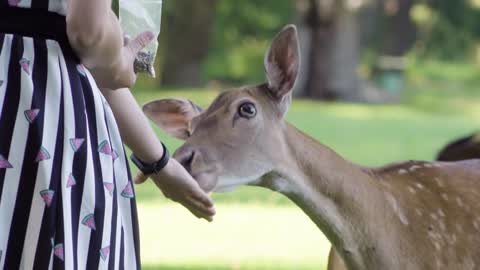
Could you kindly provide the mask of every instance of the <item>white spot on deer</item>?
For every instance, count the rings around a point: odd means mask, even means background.
[[[427,163],[423,165],[425,166],[423,167],[428,168],[432,168],[433,166],[431,164]]]
[[[440,178],[435,177],[434,179],[438,186],[442,188],[444,187],[444,183],[440,180]]]
[[[425,189],[425,186],[422,184],[417,182],[416,184],[415,184],[418,189],[423,190]]]
[[[390,205],[393,209],[394,213],[398,216],[401,222],[405,225],[409,225],[409,222],[403,210],[398,204],[398,203],[392,194],[385,192],[385,194],[386,198]]]
[[[456,243],[457,239],[457,238],[455,234],[452,234],[450,238],[450,244],[452,244],[452,245]]]
[[[439,215],[439,216],[444,217],[445,217],[445,214],[442,209],[438,209],[437,211]]]
[[[439,225],[442,231],[446,231],[446,226],[444,222],[439,221]]]
[[[418,216],[422,217],[423,215],[423,213],[421,209],[416,208],[415,211]]]
[[[435,220],[438,220],[438,216],[434,213],[430,213],[430,217]]]
[[[473,220],[473,225],[474,227],[477,231],[480,230],[480,224],[476,219],[474,222]]]
[[[408,169],[412,172],[414,172],[416,170],[421,168],[421,166],[415,165],[412,166]]]
[[[441,196],[443,200],[448,201],[449,201],[448,195],[446,193],[442,193]]]
[[[464,205],[462,199],[460,197],[456,197],[456,201],[459,207],[463,207]]]
[[[407,173],[407,170],[403,169],[399,169],[401,170],[398,170],[398,174],[402,175]]]
[[[441,244],[438,242],[434,242],[434,245],[437,251],[440,251],[441,249]],[[437,265],[438,267],[438,262],[440,261],[437,261]]]
[[[432,166],[435,167],[441,167],[442,165],[440,163],[436,162],[437,163],[432,163]]]
[[[407,188],[410,193],[415,194],[416,194],[416,192],[414,188],[410,186],[407,187],[409,188]]]

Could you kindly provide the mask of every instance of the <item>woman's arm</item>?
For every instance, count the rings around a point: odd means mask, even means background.
[[[154,162],[160,159],[163,153],[163,149],[155,134],[129,89],[125,88],[113,91],[106,89],[101,90],[107,100],[114,114],[123,140],[128,147],[142,160],[146,162]],[[180,203],[186,207],[195,215],[200,218],[204,218],[210,221],[215,213],[212,201],[204,191],[200,188],[198,184],[176,160],[170,159],[166,167],[157,174],[151,176],[157,186],[161,189],[165,196]]]
[[[120,57],[123,41],[122,31],[115,15],[111,9],[111,0],[70,0],[67,12],[67,30],[70,41],[79,56],[87,67],[91,68],[100,66],[109,67],[114,66]]]
[[[129,87],[133,85],[136,79],[136,75],[133,69],[134,60],[138,52],[154,39],[154,35],[150,32],[145,32],[141,34],[124,46],[123,34],[118,20],[116,16],[110,8],[111,0],[70,0],[67,12],[67,33],[70,43],[82,62],[91,72],[99,86],[112,89],[117,89],[123,87]]]

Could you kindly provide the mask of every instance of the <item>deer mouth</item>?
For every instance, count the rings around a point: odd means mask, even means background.
[[[208,171],[198,172],[191,172],[192,177],[196,180],[200,187],[206,192],[213,192],[216,187],[218,180],[218,178],[216,174],[211,170],[206,170]]]

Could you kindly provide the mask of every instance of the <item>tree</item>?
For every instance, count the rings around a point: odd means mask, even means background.
[[[208,54],[210,37],[217,1],[213,0],[192,1],[190,0],[177,0],[173,1],[165,1],[166,8],[165,17],[163,21],[166,25],[163,28],[162,38],[166,47],[163,51],[162,76],[162,83],[167,85],[184,86],[192,86],[194,87],[203,85],[202,76],[202,66]]]
[[[300,22],[301,46],[303,54],[302,76],[297,86],[304,96],[322,99],[336,99],[357,101],[362,98],[360,94],[362,85],[356,71],[359,58],[360,45],[359,32],[355,15],[343,1],[311,0],[297,0]]]

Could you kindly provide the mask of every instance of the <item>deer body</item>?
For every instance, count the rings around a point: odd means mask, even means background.
[[[340,269],[342,260],[348,269],[381,270],[480,269],[480,160],[449,163],[412,161],[388,165],[380,168],[367,168],[351,163],[286,122],[284,118],[290,103],[292,90],[298,73],[298,41],[295,27],[289,26],[276,36],[265,58],[265,66],[268,83],[256,86],[244,87],[224,92],[204,111],[190,101],[181,99],[158,100],[145,105],[143,110],[155,123],[168,133],[187,142],[175,152],[174,157],[185,167],[206,191],[224,191],[242,185],[255,185],[265,187],[284,194],[300,207],[329,239],[341,258],[332,256]]]

